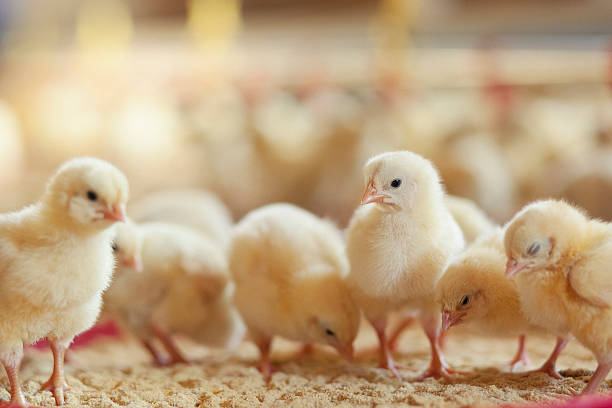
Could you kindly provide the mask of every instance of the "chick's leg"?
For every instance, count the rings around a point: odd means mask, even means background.
[[[387,369],[391,371],[396,378],[401,379],[402,378],[397,369],[394,361],[392,355],[386,335],[385,331],[387,324],[387,317],[372,319],[371,323],[375,330],[377,334],[379,341],[379,367]]]
[[[527,374],[542,372],[547,374],[554,378],[559,379],[563,379],[563,376],[557,372],[556,367],[556,362],[559,356],[564,348],[567,344],[569,340],[565,338],[558,337],[555,347],[553,351],[549,357],[543,364],[539,369],[528,372]]]
[[[582,394],[588,394],[596,392],[598,388],[601,383],[606,377],[612,368],[612,361],[607,363],[599,363],[597,369],[591,377],[587,386],[583,389]]]
[[[530,364],[530,360],[527,354],[525,346],[525,342],[526,336],[524,335],[519,335],[519,347],[516,354],[509,364],[511,369],[513,372],[520,366],[527,366]]]
[[[52,351],[54,360],[54,365],[52,374],[48,381],[41,385],[41,389],[53,392],[57,407],[63,405],[65,401],[64,395],[66,391],[71,390],[65,379],[64,370],[64,359],[66,350],[71,341],[71,340],[65,341],[67,340],[61,341],[57,339],[49,339],[51,351]]]
[[[406,317],[394,328],[389,337],[388,343],[391,354],[397,352],[399,340],[404,331],[415,322],[416,319],[412,316]]]
[[[153,324],[153,331],[156,337],[160,340],[164,347],[168,352],[170,356],[170,364],[178,364],[176,363],[190,364],[190,362],[179,349],[169,334],[164,330]]]
[[[155,346],[151,340],[147,339],[140,339],[143,345],[149,353],[153,359],[156,365],[161,367],[169,365],[170,359],[165,356],[161,353],[159,351]]]
[[[439,378],[444,378],[451,383],[455,382],[451,374],[458,373],[458,371],[453,370],[448,366],[444,360],[440,350],[440,337],[441,333],[440,318],[433,313],[421,317],[420,319],[425,333],[430,343],[431,349],[431,360],[429,368],[424,373],[418,377],[418,380],[423,380],[430,377]]]
[[[35,408],[28,404],[23,394],[19,377],[19,372],[21,361],[23,357],[23,350],[21,349],[10,352],[0,354],[1,361],[6,371],[9,381],[11,398],[8,402],[6,401],[0,402],[0,408]]]
[[[270,381],[270,379],[275,369],[269,358],[271,345],[271,338],[260,338],[255,341],[260,351],[260,360],[257,366],[258,369],[262,374],[266,382]]]

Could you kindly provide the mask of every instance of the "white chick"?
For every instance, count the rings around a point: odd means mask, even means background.
[[[496,230],[496,224],[487,216],[485,212],[472,201],[461,197],[447,195],[445,198],[446,205],[461,229],[463,233],[466,244],[470,244],[480,237],[491,233]]]
[[[221,247],[209,238],[187,227],[164,223],[146,223],[137,225],[129,223],[118,226],[114,246],[119,265],[115,280],[105,295],[105,312],[115,317],[141,340],[158,365],[189,362],[172,339],[173,334],[182,334],[211,347],[232,348],[238,345],[246,330],[231,300],[233,285],[228,282],[227,260]],[[152,341],[154,336],[159,339],[170,356],[169,361],[156,349]],[[139,264],[133,260],[142,257],[142,273],[138,273],[134,266]]]
[[[193,228],[207,235],[226,249],[229,244],[231,230],[233,223],[231,213],[225,204],[212,193],[199,190],[166,190],[153,193],[141,198],[134,203],[130,205],[129,212],[131,218],[138,223],[158,221],[182,225]]]
[[[323,343],[333,347],[348,360],[352,359],[353,351],[352,343],[356,336],[360,321],[360,314],[345,285],[344,279],[348,272],[349,267],[341,234],[334,225],[290,204],[275,204],[263,207],[248,214],[235,228],[230,253],[230,269],[236,284],[234,300],[261,354],[261,359],[258,367],[268,381],[273,369],[269,359],[271,339],[276,336],[306,343]]]
[[[54,357],[53,375],[41,388],[53,391],[57,405],[64,405],[64,393],[68,388],[65,380],[63,366],[65,351],[75,335],[91,327],[97,319],[101,304],[102,293],[110,282],[114,264],[111,247],[112,235],[112,224],[125,218],[125,206],[128,196],[128,184],[124,175],[109,163],[94,158],[80,158],[67,161],[51,179],[41,200],[21,211],[0,215],[0,329],[0,359],[6,370],[11,386],[11,398],[9,406],[25,406],[26,402],[21,390],[18,373],[23,354],[23,345],[33,343],[42,338],[48,338]]]
[[[380,348],[380,365],[391,370],[399,378],[388,344],[385,332],[389,313],[408,308],[419,312],[418,317],[431,344],[432,356],[430,367],[421,377],[442,376],[449,378],[450,370],[442,358],[439,348],[440,322],[440,311],[434,300],[435,285],[442,274],[449,258],[463,249],[464,243],[462,233],[445,204],[445,195],[437,172],[431,162],[412,152],[400,151],[381,154],[370,159],[364,167],[366,189],[361,201],[362,206],[356,210],[347,231],[347,251],[351,266],[348,282],[356,300],[375,329],[379,338]]]
[[[612,286],[608,267],[612,261],[612,226],[608,223],[589,218],[581,211],[562,201],[546,200],[530,204],[521,210],[508,225],[504,239],[508,259],[506,275],[515,279],[520,295],[523,312],[533,323],[565,337],[570,332],[585,346],[593,352],[599,365],[582,393],[595,392],[612,367],[612,334],[610,330],[612,319]]]
[[[498,336],[519,336],[519,349],[510,364],[512,371],[520,365],[528,365],[529,361],[525,348],[526,333],[534,332],[538,329],[528,322],[522,313],[516,313],[520,308],[520,298],[515,283],[505,278],[506,258],[503,241],[504,231],[500,228],[480,238],[450,263],[436,287],[436,300],[442,307],[442,325],[444,330],[461,323],[484,335],[494,334]],[[535,371],[551,372],[549,366],[553,368],[557,357],[561,350],[555,349],[551,358],[545,362],[542,368]]]

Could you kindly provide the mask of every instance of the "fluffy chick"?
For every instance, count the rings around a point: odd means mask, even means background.
[[[510,365],[513,370],[520,365],[528,365],[529,361],[525,348],[525,334],[533,331],[537,328],[529,323],[522,313],[516,313],[520,308],[520,301],[515,282],[504,278],[507,260],[503,243],[504,231],[499,227],[497,230],[480,238],[450,263],[436,287],[436,301],[442,305],[442,323],[444,331],[460,322],[485,335],[492,333],[502,336],[519,336],[519,348]],[[555,373],[554,365],[561,350],[556,347],[552,355],[538,371]]]
[[[341,234],[334,225],[290,204],[274,204],[257,209],[246,216],[235,228],[229,257],[230,269],[236,284],[234,301],[261,353],[259,368],[265,378],[269,379],[273,368],[269,360],[270,345],[273,337],[278,335],[288,339],[309,343],[319,342],[334,347],[345,357],[350,360],[353,354],[352,344],[358,330],[360,319],[359,311],[345,285],[344,279],[348,272],[349,267]]]
[[[158,365],[187,361],[172,339],[172,334],[184,334],[211,347],[234,348],[242,339],[245,329],[231,300],[233,286],[229,281],[226,256],[220,246],[207,237],[183,226],[164,223],[146,223],[138,225],[127,223],[117,227],[114,247],[119,266],[115,280],[105,295],[105,312],[115,317],[141,340]],[[153,344],[153,336],[159,339],[170,356],[168,361]],[[137,257],[142,257],[142,274],[135,269]]]
[[[468,199],[456,196],[448,195],[445,198],[446,205],[462,231],[466,244],[474,242],[477,238],[491,233],[496,230],[496,225],[476,203]]]
[[[63,365],[65,351],[75,335],[91,327],[97,318],[101,305],[102,293],[110,281],[113,269],[113,257],[111,247],[113,223],[124,220],[124,210],[128,195],[128,184],[124,174],[108,163],[94,158],[80,158],[67,161],[51,179],[40,202],[13,213],[0,215],[0,331],[0,359],[6,370],[11,386],[11,398],[9,406],[27,406],[19,382],[18,371],[23,355],[23,345],[33,343],[44,337],[49,339],[54,357],[53,376],[41,387],[52,391],[58,405],[64,404],[64,393],[68,388],[64,378]]]
[[[609,329],[612,318],[612,286],[608,267],[612,261],[612,229],[611,224],[589,218],[580,210],[562,201],[548,200],[532,203],[523,208],[508,225],[504,239],[508,259],[506,275],[515,278],[519,291],[523,312],[532,322],[562,336],[573,334],[579,341],[593,352],[598,362],[598,367],[582,393],[595,392],[612,367],[612,333]]]
[[[177,224],[193,228],[207,235],[225,248],[229,245],[231,230],[233,223],[230,211],[222,201],[210,192],[198,190],[166,190],[149,194],[130,205],[129,212],[131,218],[138,223],[151,222],[156,221]]]
[[[437,172],[431,162],[412,152],[400,151],[381,154],[372,158],[365,164],[364,171],[366,189],[361,201],[362,206],[355,211],[347,231],[347,251],[351,266],[348,282],[356,300],[377,332],[380,344],[380,365],[390,369],[398,376],[387,342],[385,331],[389,312],[410,308],[419,312],[419,319],[431,344],[432,356],[430,367],[422,376],[449,376],[450,370],[442,359],[439,348],[440,322],[440,311],[434,300],[435,285],[442,274],[449,258],[463,249],[464,241],[461,231],[445,204],[445,195]]]

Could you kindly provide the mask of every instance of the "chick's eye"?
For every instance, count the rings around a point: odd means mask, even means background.
[[[468,305],[469,304],[469,300],[470,300],[469,296],[464,296],[461,301],[461,305],[464,306]]]
[[[118,247],[116,243],[114,241],[111,245],[113,251],[116,252],[118,249]]]
[[[394,188],[398,188],[401,184],[401,180],[399,179],[396,179],[392,180],[392,181],[390,185]]]
[[[527,254],[532,256],[536,254],[537,254],[541,247],[539,243],[535,242],[528,247]]]
[[[334,336],[335,338],[335,333],[331,330],[330,329],[326,329],[325,331],[327,335],[332,336]]]
[[[87,190],[87,198],[91,201],[96,201],[98,197],[96,193],[93,191],[89,190],[88,192]]]

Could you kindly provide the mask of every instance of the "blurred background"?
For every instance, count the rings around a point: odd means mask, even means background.
[[[112,161],[129,175],[133,197],[169,187],[195,187],[213,190],[229,205],[236,220],[253,208],[275,201],[293,202],[345,225],[360,199],[363,187],[361,168],[368,156],[388,150],[410,149],[435,161],[449,192],[473,199],[494,219],[503,223],[524,203],[539,197],[564,197],[587,208],[595,216],[612,219],[612,61],[612,2],[605,0],[498,0],[60,0],[1,0],[0,11],[0,210],[13,210],[38,198],[48,177],[61,162],[76,155],[92,155]]]

